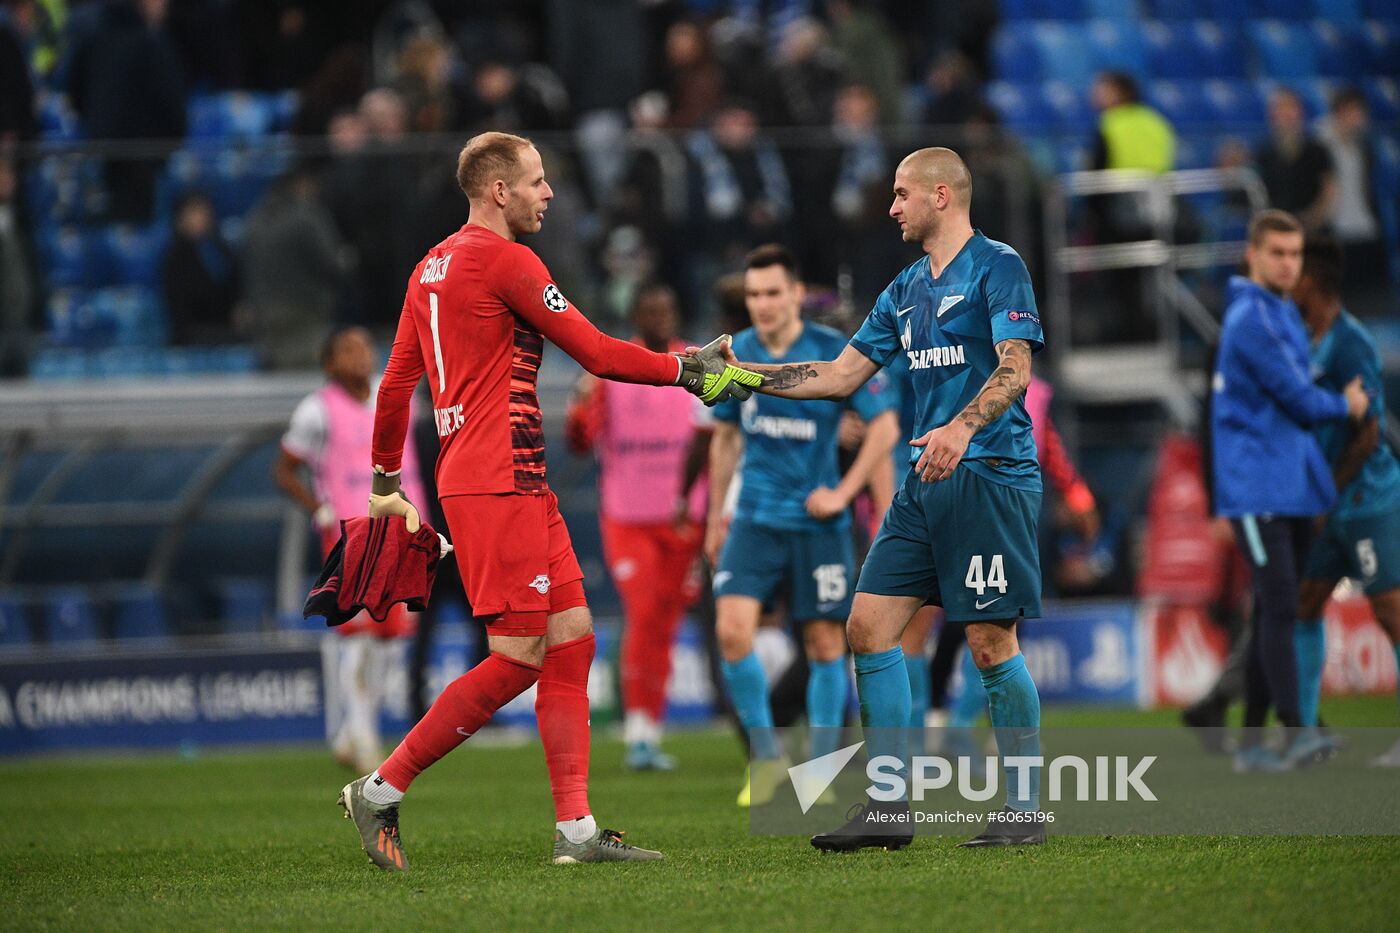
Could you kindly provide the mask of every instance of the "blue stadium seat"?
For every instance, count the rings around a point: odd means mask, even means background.
[[[1400,74],[1400,19],[1396,19],[1396,10],[1393,2],[1388,15],[1390,20],[1370,20],[1356,34],[1358,51],[1364,56],[1363,67],[1367,73],[1392,76]]]
[[[1194,58],[1198,67],[1197,77],[1243,78],[1248,75],[1249,63],[1242,34],[1236,25],[1202,21],[1190,25],[1187,38],[1195,47]]]
[[[999,115],[1004,125],[1013,132],[1034,134],[1054,129],[1055,119],[1044,99],[1038,83],[998,81],[988,86],[987,99]]]
[[[1087,14],[1085,0],[1000,0],[999,9],[1003,19],[1010,20],[1075,20],[1084,18]]]
[[[1304,0],[1249,0],[1247,6],[1254,17],[1263,18],[1272,18],[1290,20],[1304,20],[1310,18],[1313,12],[1311,5]]]
[[[113,637],[119,639],[166,639],[171,636],[164,599],[158,591],[143,586],[120,589],[113,598],[112,608]]]
[[[1317,57],[1311,32],[1305,25],[1272,19],[1249,23],[1246,28],[1251,48],[1265,76],[1282,79],[1303,78],[1317,73]]]
[[[1050,81],[1043,84],[1040,89],[1040,97],[1056,128],[1061,131],[1079,133],[1089,133],[1096,124],[1097,118],[1088,99],[1086,90],[1079,86],[1057,81]]]
[[[61,227],[51,226],[40,230],[39,250],[47,281],[52,288],[79,288],[101,284],[105,277],[99,243],[90,232],[78,227],[68,226]]]
[[[63,141],[71,141],[81,138],[81,131],[78,118],[65,95],[53,92],[43,91],[38,96],[37,104],[39,133],[44,140]]]
[[[164,224],[157,223],[144,227],[129,225],[113,225],[106,228],[100,234],[105,252],[111,261],[112,285],[137,285],[153,288],[159,287],[162,261],[170,233]]]
[[[1221,21],[1246,22],[1256,18],[1253,6],[1246,0],[1204,0],[1202,17]]]
[[[19,647],[31,644],[32,635],[23,605],[17,600],[0,597],[0,647]]]
[[[1358,23],[1364,18],[1364,5],[1363,0],[1312,0],[1312,9],[1317,18],[1324,19],[1339,25],[1348,25]]]
[[[199,140],[221,140],[258,138],[271,134],[275,129],[278,117],[278,107],[272,96],[247,92],[229,92],[217,94],[193,96],[188,104],[188,137]]]
[[[1140,17],[1141,9],[1137,0],[1086,0],[1085,11],[1090,18],[1096,18],[1120,20],[1134,20]]]
[[[261,632],[266,619],[271,615],[273,603],[272,589],[269,582],[259,577],[230,577],[214,580],[223,632],[231,634],[251,634]]]
[[[1308,25],[1316,52],[1317,74],[1341,78],[1355,78],[1360,72],[1361,63],[1354,53],[1355,48],[1354,29],[1345,30],[1332,23],[1320,20]]]
[[[992,67],[994,76],[1005,81],[1038,81],[1042,76],[1039,54],[1035,46],[1027,36],[1027,31],[1023,26],[999,28],[994,38],[992,49]]]
[[[1209,17],[1211,12],[1207,0],[1148,0],[1147,6],[1152,16],[1166,20],[1195,20]]]
[[[1361,85],[1370,105],[1373,123],[1393,123],[1400,120],[1400,82],[1395,78],[1378,77],[1362,80]]]
[[[1088,48],[1091,68],[1095,71],[1113,70],[1127,72],[1141,79],[1148,77],[1147,52],[1140,24],[1100,18],[1090,22],[1087,29]]]
[[[1266,121],[1265,101],[1253,82],[1219,79],[1205,81],[1202,87],[1203,96],[1214,115],[1215,122],[1224,128],[1236,131],[1252,131],[1262,128]]]
[[[112,343],[124,347],[159,347],[167,341],[163,308],[156,292],[152,289],[139,286],[122,286],[97,290],[92,296],[95,313],[100,320],[111,320],[113,328]]]
[[[1081,28],[1063,23],[1042,21],[1030,25],[1029,33],[1039,55],[1041,74],[1044,78],[1086,84],[1092,79],[1095,64],[1084,51],[1085,35]]]
[[[88,369],[92,376],[105,379],[138,378],[165,375],[161,355],[162,350],[151,348],[119,346],[94,351],[88,355]]]
[[[65,588],[51,593],[44,609],[44,632],[47,643],[54,645],[67,645],[94,642],[99,638],[98,624],[94,608],[86,592],[76,588]]]
[[[1295,82],[1289,83],[1303,98],[1307,105],[1309,119],[1316,119],[1323,116],[1329,112],[1332,98],[1342,84],[1329,78],[1315,77]]]
[[[1147,101],[1159,109],[1177,131],[1192,131],[1213,125],[1216,120],[1216,114],[1206,98],[1201,83],[1193,81],[1154,81],[1147,86],[1145,94]]]
[[[1150,21],[1142,25],[1142,33],[1149,71],[1154,77],[1168,79],[1184,79],[1198,76],[1201,70],[1196,59],[1196,47],[1188,40],[1190,24]]]
[[[1216,141],[1214,134],[1202,135],[1178,135],[1174,163],[1176,169],[1199,169],[1213,167]]]
[[[30,376],[35,379],[79,379],[87,376],[87,355],[79,350],[55,347],[44,347],[36,351],[30,361]]]

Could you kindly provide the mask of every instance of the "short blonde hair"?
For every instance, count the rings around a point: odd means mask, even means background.
[[[1248,230],[1248,243],[1256,248],[1261,245],[1266,235],[1270,233],[1304,233],[1304,228],[1298,219],[1291,213],[1278,209],[1268,209],[1258,213],[1252,218]]]
[[[520,151],[533,145],[529,139],[511,134],[493,131],[479,134],[468,141],[459,154],[456,177],[460,188],[469,199],[478,199],[485,196],[490,185],[498,179],[512,185],[520,175]]]

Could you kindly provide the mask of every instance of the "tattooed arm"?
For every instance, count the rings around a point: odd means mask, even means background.
[[[726,347],[726,361],[766,376],[765,384],[755,391],[776,396],[799,399],[821,399],[840,400],[848,397],[868,381],[879,369],[878,365],[859,351],[848,345],[835,361],[825,362],[818,361],[776,365],[739,362]]]
[[[975,398],[950,422],[910,442],[916,446],[926,447],[915,467],[923,482],[939,481],[950,477],[965,453],[972,437],[981,429],[1002,415],[1024,392],[1030,381],[1032,351],[1028,341],[1020,339],[1007,339],[996,345],[1000,363]]]

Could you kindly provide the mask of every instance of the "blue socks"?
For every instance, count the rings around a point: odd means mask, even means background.
[[[1294,625],[1294,646],[1298,676],[1299,710],[1301,726],[1312,727],[1318,724],[1321,684],[1326,655],[1324,626],[1321,619],[1299,620]]]
[[[748,732],[754,757],[764,759],[776,759],[779,755],[765,672],[755,653],[751,652],[738,662],[721,661],[721,668],[736,712],[742,724]]]
[[[1397,670],[1400,670],[1400,643],[1394,646],[1395,659],[1397,667]],[[1400,703],[1400,679],[1397,679],[1397,702]]]
[[[929,667],[927,658],[921,653],[911,654],[905,653],[905,662],[910,689],[911,707],[908,725],[911,730],[922,730],[924,726],[924,719],[930,703]]]
[[[848,691],[847,673],[844,657],[830,661],[809,661],[809,676],[806,696],[807,714],[810,733],[810,758],[815,758],[835,751],[843,723]]]
[[[1020,653],[1007,660],[980,671],[981,682],[986,690],[991,719],[997,738],[999,752],[1003,760],[1013,756],[1040,756],[1040,702],[1037,689]],[[1039,805],[1040,768],[1015,769],[1003,765],[1003,771],[1007,784],[1007,806],[1015,810],[1036,811]],[[1018,795],[1018,773],[1029,771],[1028,794],[1023,797]]]
[[[983,685],[981,672],[977,668],[970,648],[963,648],[961,656],[962,689],[954,702],[949,721],[949,728],[967,729],[974,728],[987,710],[988,699],[986,690]]]
[[[894,755],[901,763],[897,773],[907,779],[907,733],[911,704],[909,680],[902,649],[897,646],[883,652],[854,655],[862,725],[866,727],[867,753],[872,758],[883,755]]]

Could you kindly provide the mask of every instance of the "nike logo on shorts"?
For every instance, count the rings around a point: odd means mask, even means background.
[[[980,600],[975,601],[975,608],[978,610],[983,610],[1002,598],[1002,596],[998,596],[984,603]]]

